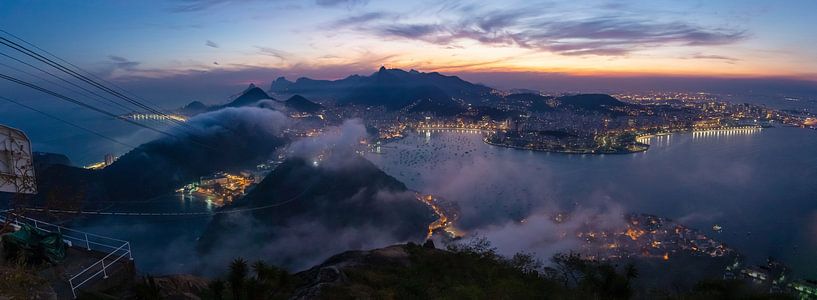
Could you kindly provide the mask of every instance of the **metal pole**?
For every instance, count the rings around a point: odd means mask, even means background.
[[[101,261],[103,270],[103,275],[104,275],[103,279],[107,279],[108,277],[106,270],[106,267],[104,261],[104,257]]]
[[[70,284],[73,297],[73,299],[76,299],[77,298],[74,285],[73,286],[73,281],[69,279],[69,284]]]
[[[34,222],[35,228],[39,229],[38,224],[38,222],[35,218]]]
[[[131,249],[129,242],[127,242],[128,253],[129,259],[129,260],[133,261],[133,259]]]
[[[89,252],[91,250],[90,247],[89,241],[88,238],[88,234],[86,233],[84,234],[86,243],[86,248]]]

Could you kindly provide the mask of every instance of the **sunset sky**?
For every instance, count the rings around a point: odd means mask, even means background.
[[[193,71],[225,69],[262,68],[296,70],[333,77],[338,70],[370,69],[383,64],[394,67],[455,72],[470,71],[527,71],[578,74],[645,74],[812,77],[817,73],[817,36],[812,31],[817,25],[815,1],[514,1],[494,1],[492,5],[462,1],[250,1],[190,0],[171,2],[137,1],[3,1],[0,5],[0,26],[47,49],[56,50],[70,60],[98,68],[109,68],[117,76],[163,76]]]

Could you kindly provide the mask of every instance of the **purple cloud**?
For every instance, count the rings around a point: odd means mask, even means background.
[[[457,8],[452,11],[459,15],[454,20],[442,21],[438,23],[402,23],[398,21],[389,21],[383,17],[385,13],[370,13],[340,20],[335,25],[374,33],[378,36],[419,40],[435,44],[450,46],[455,45],[458,40],[470,40],[492,46],[513,46],[557,53],[565,55],[598,55],[613,56],[624,55],[646,48],[676,45],[688,46],[721,45],[735,43],[748,37],[745,31],[720,28],[711,28],[683,22],[661,22],[619,17],[609,17],[578,19],[563,19],[539,16],[526,9],[504,11],[476,12],[472,9]]]
[[[350,8],[356,6],[361,5],[365,5],[369,2],[366,0],[316,0],[315,3],[320,6],[332,7],[339,6],[345,6]]]

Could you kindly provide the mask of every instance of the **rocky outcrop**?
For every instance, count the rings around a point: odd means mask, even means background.
[[[353,284],[347,273],[367,269],[374,268],[407,267],[411,265],[410,255],[406,248],[406,245],[401,244],[378,249],[363,251],[350,251],[339,254],[332,257],[322,264],[296,274],[299,279],[306,284],[300,287],[294,294],[291,299],[309,299],[326,298],[321,294],[328,288]],[[443,251],[441,250],[425,249],[429,251]]]
[[[184,274],[182,275],[173,275],[158,277],[154,278],[155,283],[159,290],[162,299],[187,299],[191,300],[200,299],[198,295],[199,295],[208,288],[208,280],[204,278]]]

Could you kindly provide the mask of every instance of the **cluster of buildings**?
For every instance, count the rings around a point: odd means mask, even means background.
[[[620,105],[609,107],[602,111],[576,111],[568,107],[564,108],[557,103],[533,103],[537,101],[559,102],[556,97],[511,98],[477,107],[468,106],[465,112],[451,116],[441,115],[430,112],[395,111],[380,107],[354,105],[346,106],[328,106],[326,113],[329,119],[361,118],[366,126],[378,130],[379,140],[384,141],[401,138],[411,129],[443,128],[448,129],[479,129],[489,134],[485,141],[497,145],[534,150],[576,153],[628,153],[646,150],[648,146],[638,141],[639,136],[691,131],[781,125],[786,126],[817,127],[817,119],[811,119],[753,104],[733,104],[722,101],[718,96],[706,93],[658,92],[654,93],[630,93],[614,94],[618,99],[634,105]],[[552,109],[536,109],[537,105],[547,105]]]
[[[580,251],[587,259],[615,260],[639,257],[669,260],[674,256],[684,254],[704,257],[732,259],[734,262],[725,267],[723,278],[729,280],[743,280],[751,283],[752,287],[772,293],[793,293],[803,299],[812,299],[817,297],[817,281],[791,278],[791,271],[785,264],[770,258],[763,264],[752,265],[745,263],[737,251],[695,229],[689,228],[668,219],[648,214],[633,214],[626,217],[626,227],[616,231],[595,230],[587,227],[575,234],[584,242]],[[554,222],[561,223],[570,217],[561,213],[553,217]],[[715,231],[721,230],[720,226],[716,225],[711,228]]]
[[[177,192],[182,194],[199,196],[207,199],[208,203],[220,207],[230,203],[234,200],[244,195],[247,189],[251,186],[256,183],[256,177],[252,174],[248,172],[241,172],[238,174],[234,174],[223,172],[219,172],[209,176],[201,177],[199,181],[188,184],[178,189]]]
[[[782,293],[787,292],[796,295],[801,299],[813,299],[817,298],[817,281],[805,279],[795,279],[791,277],[790,269],[784,264],[769,257],[764,264],[748,265],[736,258],[734,263],[727,267],[724,273],[724,279],[743,280],[750,282],[755,288],[773,293]]]
[[[431,238],[436,233],[441,234],[447,238],[453,239],[461,237],[464,235],[461,231],[456,228],[454,224],[459,218],[459,208],[455,202],[451,202],[429,194],[426,195],[416,194],[417,199],[430,207],[439,218],[430,224],[429,223],[427,238]]]
[[[626,217],[626,227],[617,231],[595,230],[589,227],[577,233],[577,237],[585,241],[582,251],[588,255],[601,260],[610,260],[633,257],[654,257],[668,260],[675,254],[687,254],[711,257],[717,257],[732,256],[737,254],[733,249],[695,229],[689,228],[668,219],[646,214],[634,214]]]
[[[119,157],[112,155],[114,154],[106,154],[103,161],[94,163],[86,166],[84,167],[87,169],[97,170],[102,169],[113,164],[118,158]]]
[[[621,100],[633,103],[644,104],[659,102],[683,101],[684,102],[716,102],[723,101],[717,95],[704,92],[681,92],[654,91],[650,92],[642,92],[620,93],[611,95]]]

